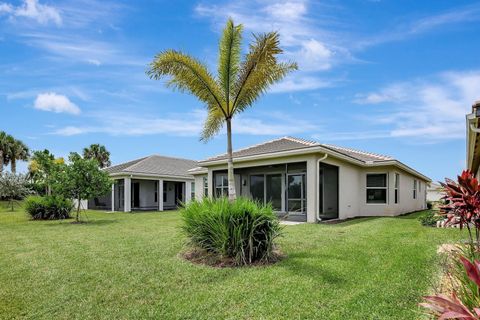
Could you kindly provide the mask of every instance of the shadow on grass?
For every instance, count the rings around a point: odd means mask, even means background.
[[[323,260],[343,260],[337,256],[325,254],[313,254],[306,252],[297,252],[289,254],[281,261],[274,265],[280,268],[286,269],[297,276],[311,278],[318,281],[330,284],[339,285],[346,282],[345,278],[320,264],[319,262]]]
[[[354,225],[362,223],[368,222],[382,218],[386,218],[384,217],[377,217],[371,216],[373,217],[365,217],[353,218],[333,223],[324,223],[325,225],[340,226],[347,226]]]
[[[78,223],[73,219],[60,220],[62,221],[59,223],[54,223],[48,224],[48,226],[53,227],[64,226],[62,227],[71,226],[98,226],[107,225],[119,222],[116,220],[108,219],[88,220],[82,220]]]

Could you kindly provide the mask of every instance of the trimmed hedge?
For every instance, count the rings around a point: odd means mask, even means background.
[[[24,204],[25,210],[34,220],[46,220],[65,219],[70,218],[70,213],[73,208],[73,202],[69,199],[59,196],[31,196],[27,197]]]
[[[231,259],[235,265],[245,265],[260,262],[270,262],[277,259],[275,240],[281,235],[282,229],[271,205],[263,206],[252,200],[240,198],[233,202],[229,202],[227,198],[213,199],[206,198],[201,201],[194,201],[186,204],[181,213],[184,223],[183,228],[193,246],[204,250],[210,254],[214,254],[223,259]]]

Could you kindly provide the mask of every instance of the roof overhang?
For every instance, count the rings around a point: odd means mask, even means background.
[[[178,180],[194,180],[193,174],[192,176],[187,176],[167,175],[163,175],[146,173],[138,172],[118,172],[116,173],[108,174],[113,178],[130,177],[132,178],[147,179],[149,178],[157,180],[162,179],[167,180],[169,179],[173,181]]]
[[[285,151],[266,153],[262,154],[239,157],[234,158],[234,163],[238,163],[259,160],[272,159],[282,157],[313,154],[318,153],[327,154],[350,163],[363,167],[392,166],[398,167],[430,183],[431,179],[397,160],[382,160],[370,162],[362,161],[341,153],[334,150],[325,148],[321,146],[313,146],[304,148]],[[221,159],[219,160],[205,160],[198,163],[204,167],[207,167],[227,164],[227,159]],[[196,172],[191,172],[193,175],[204,174],[208,171],[200,172],[194,171]]]
[[[472,113],[466,116],[466,130],[467,134],[466,141],[466,157],[467,159],[466,164],[468,169],[475,173],[477,172],[480,165],[480,137],[479,128],[480,106],[480,101],[477,101],[472,107]]]

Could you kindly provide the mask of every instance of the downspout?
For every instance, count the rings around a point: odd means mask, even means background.
[[[322,221],[322,219],[320,217],[319,206],[320,194],[320,190],[318,190],[317,195],[317,204],[316,217],[318,222]],[[321,158],[318,160],[317,165],[317,177],[319,177],[320,169],[320,163],[328,158],[328,154],[324,153],[326,154]],[[317,185],[317,189],[319,186],[319,182]]]

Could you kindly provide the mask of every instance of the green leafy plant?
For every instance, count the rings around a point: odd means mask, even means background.
[[[103,195],[110,191],[112,181],[109,177],[108,173],[100,169],[96,160],[82,158],[78,153],[71,153],[69,159],[69,164],[63,166],[63,170],[57,170],[55,174],[53,188],[55,194],[61,195],[68,199],[77,199],[76,220],[79,223],[81,200],[84,199],[89,199]]]
[[[183,229],[188,237],[191,245],[223,259],[230,259],[234,265],[246,265],[258,262],[271,262],[278,258],[275,241],[283,233],[278,220],[270,205],[263,206],[256,202],[245,198],[239,198],[232,203],[226,198],[210,199],[206,198],[200,202],[194,201],[185,205],[181,212],[184,224]]]
[[[71,212],[73,208],[73,202],[69,199],[59,196],[30,196],[25,199],[24,206],[25,211],[35,220],[44,220],[65,219],[69,218]]]
[[[9,202],[9,206],[12,212],[14,209],[14,204],[28,195],[32,193],[29,187],[29,183],[25,175],[21,174],[17,174],[5,172],[6,173],[0,173],[0,199],[5,199]]]
[[[225,126],[227,134],[228,192],[229,198],[232,202],[236,197],[233,168],[232,135],[232,124],[233,118],[253,105],[273,85],[298,68],[296,63],[279,61],[278,58],[283,52],[280,46],[279,34],[276,32],[254,35],[254,40],[249,47],[249,51],[243,59],[241,53],[242,31],[242,25],[235,25],[233,21],[229,19],[224,29],[219,45],[218,76],[214,76],[202,62],[184,53],[174,50],[167,50],[158,54],[150,65],[150,68],[147,73],[152,79],[159,79],[169,76],[168,86],[183,92],[188,92],[197,97],[206,107],[208,114],[200,140],[208,141],[214,136]]]
[[[445,217],[441,215],[436,214],[434,211],[429,211],[424,214],[423,214],[418,218],[423,226],[436,226],[437,222],[445,219]]]
[[[480,300],[478,299],[480,287],[480,261],[476,259],[473,263],[465,257],[461,256],[459,259],[459,263],[463,268],[468,282],[469,283],[461,287],[472,297],[470,306],[465,304],[465,300],[459,299],[455,291],[449,296],[441,294],[433,296],[425,296],[424,298],[425,302],[420,304],[422,306],[428,309],[430,313],[440,319],[453,319],[476,320],[480,320]]]

